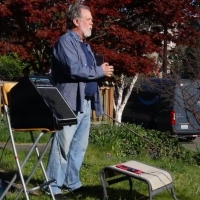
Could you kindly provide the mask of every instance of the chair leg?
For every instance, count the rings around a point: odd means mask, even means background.
[[[10,137],[12,145],[14,156],[16,163],[19,174],[21,181],[22,185],[25,195],[26,199],[29,200],[29,196],[26,190],[26,187],[22,172],[22,168],[21,170],[22,167],[20,165],[17,152],[14,139],[12,131],[11,126],[10,120],[7,107],[4,107],[6,115],[8,126]],[[15,178],[17,177],[13,177],[13,180],[17,179]],[[11,187],[10,183],[8,186]],[[8,187],[7,189],[9,189]]]
[[[18,170],[22,185],[25,195],[26,199],[29,200],[29,196],[26,189],[26,186],[24,178],[23,179],[22,169],[20,165],[17,152],[14,143],[13,145],[13,149],[16,162]],[[14,181],[16,179],[14,176]]]
[[[103,200],[107,200],[108,198],[107,191],[106,186],[107,188],[107,183],[105,179],[105,173],[103,169],[100,173],[100,179],[102,184],[103,190]]]
[[[40,156],[37,146],[38,143],[40,138],[41,138],[44,133],[40,133],[36,140],[34,140],[33,134],[34,133],[30,132],[33,143],[33,144],[27,155],[23,161],[21,165],[20,164],[18,157],[18,155],[14,139],[13,132],[11,126],[10,119],[7,106],[4,106],[5,113],[8,125],[8,129],[11,142],[15,160],[17,166],[18,174],[15,174],[10,182],[6,188],[3,194],[1,195],[0,200],[2,200],[6,195],[9,190],[12,186],[18,175],[19,174],[22,186],[21,190],[18,193],[15,199],[18,199],[21,193],[24,192],[26,200],[29,200],[29,193],[35,189],[39,189],[40,187],[38,188],[36,187],[29,190],[27,190],[27,185],[39,165],[40,165],[46,180],[47,181],[43,184],[41,185],[48,185],[56,180],[51,180],[49,181],[45,171],[44,166],[42,160],[48,148],[48,144],[51,142],[52,138],[50,138],[50,139],[43,151],[43,152]],[[22,170],[27,161],[34,150],[35,149],[38,159],[38,161],[35,166],[33,170],[26,181],[26,183],[23,176]],[[49,186],[51,196],[53,200],[55,200],[51,187]]]
[[[174,200],[178,200],[175,194],[174,188],[172,186],[171,191],[171,193]]]
[[[148,184],[149,197],[149,200],[152,200],[153,195],[152,194],[151,186],[152,185]]]
[[[35,148],[36,155],[37,153],[38,160],[32,171],[28,177],[25,183],[28,184],[35,172],[39,165],[40,165],[41,168],[46,181],[46,183],[44,183],[40,186],[38,186],[34,188],[28,190],[28,192],[30,192],[38,189],[42,187],[43,186],[48,185],[53,182],[55,182],[55,180],[48,180],[48,178],[43,164],[42,160],[45,154],[48,149],[48,146],[52,140],[52,137],[50,138],[48,142],[45,146],[41,155],[40,154],[37,145],[39,140],[42,136],[44,134],[42,131],[35,141],[33,134],[33,133],[31,130],[30,134],[33,144],[33,145],[30,151],[28,152],[32,153],[32,152]],[[55,198],[52,191],[51,187],[49,187],[51,196],[53,200],[55,200]],[[21,189],[18,194],[16,199],[18,199],[18,198],[23,191],[23,189]]]
[[[132,179],[131,177],[128,178],[129,184],[129,188],[130,186],[129,190],[129,194],[131,194],[133,188],[133,184]]]
[[[2,200],[6,195],[9,190],[12,186],[17,177],[16,173],[10,182],[5,189],[3,193],[0,197],[0,200]]]

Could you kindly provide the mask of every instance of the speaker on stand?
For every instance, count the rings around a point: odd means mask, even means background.
[[[23,77],[11,90],[8,97],[9,101],[10,109],[11,124],[12,128],[47,128],[51,130],[60,129],[66,125],[72,125],[77,123],[77,119],[75,114],[72,110],[67,102],[61,94],[53,82],[50,77],[35,76]]]

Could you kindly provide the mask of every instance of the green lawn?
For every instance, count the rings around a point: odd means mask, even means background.
[[[83,164],[80,175],[83,185],[87,186],[91,189],[86,197],[80,196],[75,196],[71,193],[67,191],[63,191],[70,199],[79,200],[100,200],[103,196],[102,188],[99,177],[99,172],[103,167],[131,160],[135,160],[170,171],[174,180],[175,193],[179,200],[200,200],[200,189],[199,182],[200,168],[195,161],[192,153],[179,147],[177,141],[168,139],[166,133],[159,133],[155,131],[147,131],[140,128],[141,127],[130,127],[144,136],[146,134],[151,143],[144,142],[133,134],[130,135],[123,127],[116,127],[112,125],[105,125],[103,126],[95,127],[91,130],[89,146]],[[148,191],[147,184],[140,182],[142,181],[133,180],[133,190],[131,194],[128,193],[129,186],[127,181],[126,181],[112,185],[108,188],[109,200],[147,200]],[[15,161],[13,154],[10,149],[0,149],[0,177],[4,177],[8,182],[16,171]],[[43,178],[41,170],[38,169],[28,185],[31,187],[43,183],[44,178]],[[36,160],[36,156],[34,153],[23,169],[24,176],[28,176]],[[44,200],[50,198],[40,190],[37,190],[34,195],[30,195],[30,199],[37,200],[39,199]],[[170,200],[172,198],[168,190],[157,195],[152,199],[156,200]],[[16,134],[16,142],[26,143],[29,142],[27,133],[22,133],[20,134]],[[152,148],[148,147],[153,143],[160,148],[156,153],[160,156],[154,157],[150,154]],[[8,137],[8,133],[1,128],[0,141],[6,141]],[[7,200],[11,200],[14,199],[16,190],[11,190],[7,195]],[[27,151],[20,150],[19,155],[19,159],[22,160],[27,155]],[[51,136],[47,134],[42,141],[43,143]],[[47,154],[43,160],[45,165],[47,161]],[[195,158],[199,159],[199,154],[196,154]],[[19,199],[25,199],[23,194]],[[18,179],[15,183],[19,183]]]
[[[81,179],[83,184],[90,187],[90,192],[87,197],[76,197],[71,194],[66,192],[70,199],[76,199],[95,200],[102,199],[102,189],[99,178],[99,172],[103,167],[111,165],[130,160],[135,160],[140,161],[159,167],[169,170],[172,174],[174,180],[175,190],[178,199],[187,200],[199,200],[200,192],[199,180],[200,168],[199,166],[188,166],[181,162],[175,162],[172,160],[167,159],[163,159],[153,160],[146,156],[142,156],[138,157],[129,156],[122,158],[118,158],[115,154],[110,151],[99,151],[94,145],[90,145],[86,154],[83,166],[81,170]],[[147,185],[139,181],[134,180],[134,189],[131,195],[128,194],[128,182],[123,182],[113,185],[108,188],[109,198],[110,200],[141,199],[147,199]],[[6,150],[1,160],[1,167],[7,172],[13,173],[14,167],[13,169],[14,164],[13,155],[10,150]],[[34,177],[31,181],[31,185],[35,185],[42,182],[43,180],[40,169],[38,170]],[[165,200],[172,199],[169,191],[166,191],[154,197],[153,199],[158,200]],[[36,156],[32,156],[29,163],[24,169],[24,174],[28,174],[32,166]],[[45,195],[40,191],[38,191],[36,196],[31,195],[31,199],[49,199],[49,197]],[[7,194],[7,199],[14,199],[13,193]],[[26,152],[20,152],[20,159],[26,155]],[[46,157],[43,162],[46,163]],[[20,199],[24,199],[23,195]]]

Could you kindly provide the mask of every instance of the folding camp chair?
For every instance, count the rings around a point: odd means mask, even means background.
[[[14,154],[14,158],[16,162],[17,168],[18,173],[16,173],[6,188],[4,192],[0,197],[0,200],[4,198],[18,176],[20,177],[20,182],[21,180],[22,187],[17,194],[15,199],[18,199],[22,192],[24,193],[26,199],[28,200],[29,198],[29,194],[35,190],[39,189],[45,186],[48,186],[52,199],[56,200],[55,199],[50,186],[50,183],[55,182],[55,180],[48,180],[48,178],[46,174],[42,160],[45,154],[52,139],[52,137],[51,136],[49,140],[45,146],[42,152],[39,152],[37,145],[40,139],[44,134],[45,133],[52,133],[56,131],[54,130],[50,130],[44,127],[45,128],[37,128],[19,129],[15,129],[11,127],[11,122],[9,112],[9,101],[8,94],[12,87],[13,87],[17,84],[14,82],[8,82],[3,84],[2,89],[2,98],[4,109],[5,114],[7,121],[9,133],[9,135],[12,145],[12,149]],[[20,163],[16,146],[14,138],[14,132],[29,132],[30,134],[31,139],[33,143],[25,158],[21,164]],[[31,179],[35,173],[35,172],[38,167],[41,167],[44,177],[45,181],[46,182],[42,184],[33,188],[28,188],[28,184]],[[34,167],[33,168],[27,179],[25,180],[23,173],[23,168],[27,162],[34,151],[35,150],[37,156],[37,160]],[[36,131],[40,131],[40,133],[35,139],[34,136],[34,132]]]
[[[106,200],[108,199],[107,187],[113,184],[127,180],[128,180],[130,188],[130,192],[132,191],[132,187],[133,185],[132,180],[135,179],[139,181],[145,182],[148,186],[149,200],[152,200],[154,196],[166,190],[169,190],[173,199],[178,200],[175,194],[174,187],[173,179],[172,178],[171,173],[163,169],[148,165],[134,160],[131,160],[124,163],[121,163],[110,166],[104,167],[100,172],[100,178],[103,189],[104,196],[103,199]]]

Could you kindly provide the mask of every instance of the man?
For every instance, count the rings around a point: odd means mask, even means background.
[[[64,126],[62,130],[55,133],[50,152],[47,168],[47,174],[49,179],[56,179],[56,183],[51,183],[52,190],[56,199],[65,199],[61,193],[61,189],[63,186],[69,188],[73,193],[80,192],[84,190],[80,180],[79,173],[83,160],[88,143],[90,125],[91,109],[95,110],[97,116],[103,114],[97,82],[97,80],[103,77],[111,77],[113,74],[114,68],[107,63],[103,63],[101,66],[97,66],[94,56],[89,45],[84,40],[91,35],[92,27],[93,23],[90,9],[86,6],[80,4],[72,7],[67,14],[68,31],[58,39],[53,49],[52,64],[52,77],[61,93],[77,116],[78,125]]]

